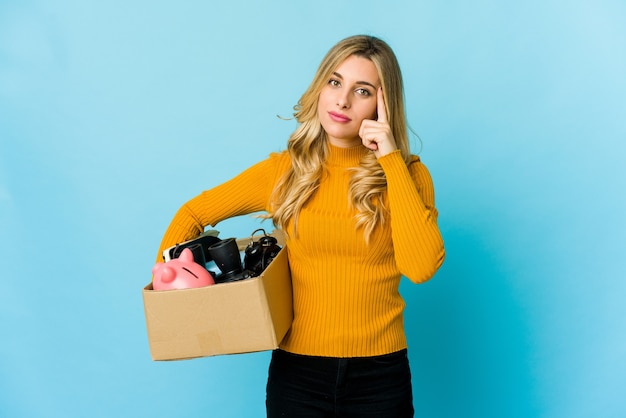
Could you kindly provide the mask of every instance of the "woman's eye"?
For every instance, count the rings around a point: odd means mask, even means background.
[[[337,87],[340,86],[340,82],[339,81],[334,79],[330,79],[328,83],[329,85],[333,87]]]
[[[360,88],[356,90],[356,93],[359,95],[366,96],[370,96],[371,94],[368,90],[363,88]]]

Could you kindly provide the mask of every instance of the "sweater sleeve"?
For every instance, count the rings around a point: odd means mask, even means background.
[[[387,178],[388,203],[390,214],[392,238],[396,263],[401,273],[415,283],[420,283],[430,279],[442,264],[445,257],[445,252],[442,238],[437,223],[437,212],[434,202],[434,189],[432,179],[426,167],[415,156],[408,168],[398,150],[380,158],[379,161]]]
[[[221,221],[231,217],[248,214],[259,211],[268,211],[270,198],[274,186],[281,172],[281,167],[286,165],[287,161],[284,153],[280,154],[273,154],[267,159],[249,168],[230,180],[204,192],[187,202],[178,210],[164,234],[157,256],[157,261],[162,261],[162,251],[166,248],[181,242],[192,239],[200,235],[208,225],[214,226]]]

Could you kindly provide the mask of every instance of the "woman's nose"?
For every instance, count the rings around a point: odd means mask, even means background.
[[[349,94],[345,93],[338,93],[337,98],[337,106],[343,109],[346,109],[350,107],[350,103]]]

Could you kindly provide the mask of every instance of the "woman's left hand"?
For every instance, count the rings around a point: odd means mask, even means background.
[[[377,120],[366,119],[362,121],[359,132],[363,145],[374,152],[375,156],[379,158],[396,150],[397,148],[390,126],[387,120],[387,115],[384,97],[381,86],[377,91]]]

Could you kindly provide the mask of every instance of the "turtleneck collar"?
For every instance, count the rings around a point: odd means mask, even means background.
[[[328,166],[353,167],[359,165],[361,158],[370,151],[362,145],[346,148],[335,146],[329,143],[328,146],[329,152],[327,162]]]

